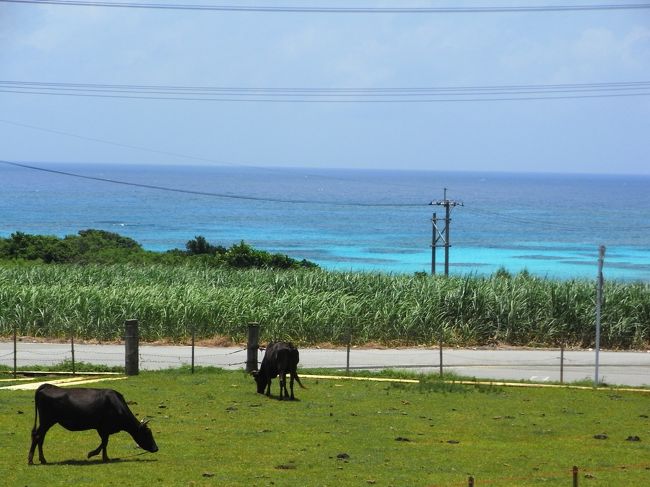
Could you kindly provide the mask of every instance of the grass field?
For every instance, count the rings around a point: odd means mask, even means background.
[[[70,432],[56,425],[48,434],[43,448],[49,465],[26,465],[34,414],[33,391],[0,391],[0,465],[4,485],[35,486],[43,485],[284,486],[466,486],[469,474],[476,478],[476,485],[517,486],[571,486],[571,466],[580,467],[580,485],[611,486],[645,485],[650,477],[650,399],[648,394],[608,390],[545,389],[462,386],[425,378],[415,384],[304,378],[307,389],[296,389],[297,401],[281,401],[256,394],[253,380],[244,373],[201,368],[193,375],[187,369],[147,373],[132,378],[93,386],[115,388],[122,392],[138,417],[149,416],[160,452],[142,455],[126,432],[112,436],[107,449],[112,461],[86,460],[86,453],[100,444],[96,432]],[[278,394],[276,380],[271,393]],[[627,441],[637,435],[641,441]]]

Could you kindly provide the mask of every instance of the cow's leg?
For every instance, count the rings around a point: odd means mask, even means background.
[[[288,394],[286,384],[286,377],[285,373],[280,373],[279,375],[280,389],[280,400],[282,400],[283,396],[287,398],[288,398]]]
[[[90,458],[96,455],[101,451],[102,453],[102,459],[105,463],[109,460],[107,455],[106,448],[108,441],[109,435],[106,433],[97,431],[100,436],[101,440],[100,445],[95,449],[88,453],[87,457]]]
[[[291,393],[290,397],[292,401],[293,400],[295,399],[294,394],[294,374],[292,373],[290,373],[290,389]]]
[[[267,383],[266,393],[264,393],[268,396],[270,396],[271,381],[273,380],[269,379]]]
[[[28,465],[33,465],[33,458],[37,444],[37,437],[36,428],[34,428],[31,433],[32,440],[28,455]]]
[[[42,450],[45,435],[51,426],[46,423],[45,424],[41,422],[40,427],[32,429],[32,443],[29,451],[28,460],[28,464],[33,465],[33,458],[36,447],[38,446],[39,461],[43,464],[47,463],[47,462],[43,454],[43,448]]]
[[[109,436],[107,433],[102,439],[103,448],[102,451],[102,458],[103,462],[108,462],[109,458],[107,454],[107,447]]]

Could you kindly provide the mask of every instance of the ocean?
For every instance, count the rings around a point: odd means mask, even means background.
[[[432,215],[435,211],[440,229],[444,226],[445,207],[429,204],[444,197],[459,203],[451,209],[449,271],[453,275],[488,275],[503,267],[513,274],[526,270],[532,274],[555,279],[596,279],[599,246],[605,245],[604,279],[650,282],[650,176],[576,175],[481,173],[374,170],[262,168],[250,167],[120,165],[29,163],[30,168],[0,163],[0,236],[7,237],[15,232],[64,236],[89,228],[103,229],[131,237],[150,250],[161,251],[184,247],[187,241],[202,234],[210,243],[228,246],[242,240],[257,248],[313,261],[328,270],[397,273],[431,272]],[[437,273],[444,273],[444,249],[436,250]]]

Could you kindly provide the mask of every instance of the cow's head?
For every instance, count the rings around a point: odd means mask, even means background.
[[[143,449],[153,453],[158,451],[158,448],[154,439],[151,431],[147,424],[149,422],[142,420],[139,425],[136,434],[134,438],[137,444]]]
[[[258,370],[256,370],[251,372],[251,374],[255,380],[257,385],[257,392],[261,394],[263,394],[267,385],[267,381],[264,375],[260,374]]]

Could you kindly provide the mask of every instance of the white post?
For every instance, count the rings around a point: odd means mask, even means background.
[[[605,252],[605,246],[600,245],[599,250],[598,266],[597,287],[596,310],[596,325],[595,348],[595,373],[594,386],[598,388],[599,380],[599,359],[600,339],[601,317],[601,310],[603,291],[603,267]]]

